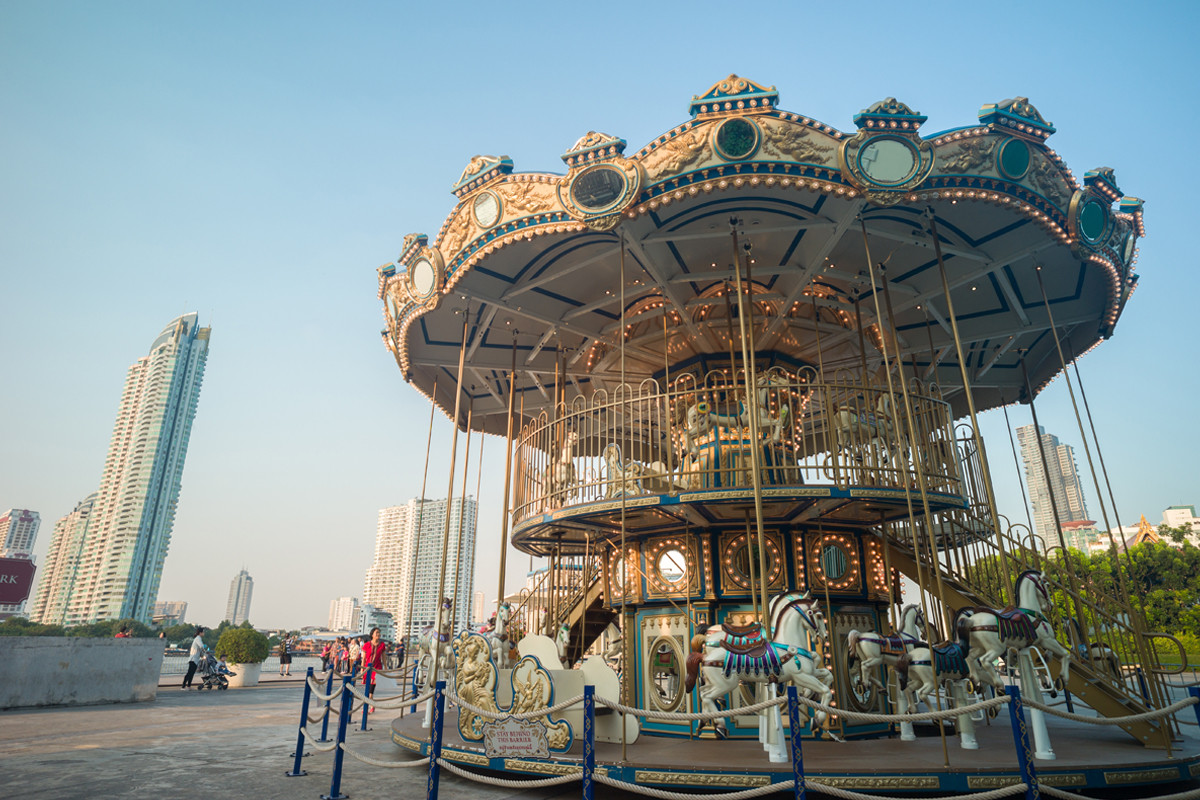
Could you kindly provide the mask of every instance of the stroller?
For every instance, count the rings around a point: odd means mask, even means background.
[[[219,663],[212,653],[205,653],[199,664],[198,674],[203,683],[196,689],[200,690],[209,689],[228,690],[228,676],[236,674]]]

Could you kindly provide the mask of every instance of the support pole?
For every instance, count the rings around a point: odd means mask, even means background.
[[[585,685],[583,698],[584,714],[583,722],[584,730],[582,784],[582,800],[594,800],[594,785],[593,776],[595,769],[595,702],[594,695],[595,687],[591,685]]]
[[[429,754],[430,760],[426,796],[427,800],[437,800],[440,776],[440,761],[441,755],[444,723],[445,681],[439,680],[435,687],[435,696],[433,700],[433,713],[431,739]]]
[[[1021,693],[1018,687],[1010,685],[1005,687],[1005,691],[1010,696],[1009,711],[1022,782],[1026,784],[1025,800],[1040,800],[1041,795],[1038,787],[1036,771],[1030,749],[1029,740],[1021,700]]]
[[[347,796],[341,793],[340,786],[344,755],[344,745],[352,707],[352,696],[349,691],[349,687],[353,685],[352,679],[347,675],[343,679],[339,720],[334,759],[334,764],[329,795],[321,795],[321,800],[346,800]]]
[[[328,670],[327,677],[327,681],[325,689],[325,694],[327,698],[325,701],[325,709],[322,724],[321,738],[317,742],[326,743],[330,741],[327,734],[328,730],[332,690],[334,671],[332,667]]]
[[[422,525],[427,485],[428,469],[434,418],[434,411],[436,407],[437,377],[435,373],[433,387],[431,394],[430,414],[427,438],[427,443],[423,473],[420,505],[418,508],[413,558],[414,563],[419,555],[422,535]],[[410,589],[403,630],[400,636],[405,645],[406,653],[410,646],[417,644],[411,638],[413,606],[415,601],[415,592],[416,580],[410,582]]]
[[[307,671],[303,696],[300,723],[295,751],[293,769],[285,774],[286,777],[298,777],[307,775],[306,771],[300,769],[302,759],[305,754],[303,750],[305,733],[308,722],[308,713],[311,696],[311,681],[313,677],[313,668],[309,667]]]
[[[514,405],[516,372],[516,341],[517,331],[513,332],[512,361],[510,372],[507,423],[503,504],[497,606],[505,601],[505,583],[510,510],[512,454],[513,450]]]
[[[797,689],[794,684],[789,684],[787,690],[790,732],[792,767],[794,784],[793,795],[794,800],[806,800],[806,793],[800,732],[802,723]]]
[[[364,672],[363,686],[364,694],[368,697],[373,696],[373,669],[369,667]],[[369,709],[371,708],[371,703],[367,700],[363,700],[362,713],[360,727],[360,731],[364,732],[369,730],[367,726]]]

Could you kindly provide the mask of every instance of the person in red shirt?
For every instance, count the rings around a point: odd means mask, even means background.
[[[370,684],[366,687],[367,695],[372,696],[373,694],[377,671],[384,669],[383,660],[387,645],[382,639],[380,629],[376,627],[370,631],[370,639],[361,646],[361,654],[363,670],[371,670]],[[369,713],[373,713],[375,709],[372,705],[369,709]]]

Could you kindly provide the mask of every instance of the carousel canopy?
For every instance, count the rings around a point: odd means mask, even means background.
[[[381,335],[407,380],[451,416],[462,340],[466,337],[461,425],[471,402],[474,429],[505,433],[509,370],[515,357],[517,402],[527,416],[552,406],[556,384],[567,399],[642,381],[730,368],[730,336],[739,349],[734,265],[737,258],[752,320],[757,364],[792,369],[808,365],[830,372],[851,371],[877,381],[901,359],[905,376],[937,383],[958,414],[967,410],[954,324],[978,409],[1025,399],[1023,364],[1036,393],[1061,370],[1050,317],[1070,361],[1110,335],[1139,277],[1131,271],[1142,226],[1142,200],[1124,196],[1109,168],[1089,170],[1080,183],[1046,141],[1056,131],[1024,97],[983,105],[976,124],[926,136],[925,117],[891,97],[855,114],[850,132],[779,108],[776,90],[733,75],[692,100],[691,117],[629,155],[624,139],[589,131],[563,154],[566,174],[518,173],[509,157],[475,156],[452,187],[457,203],[436,236],[409,234],[396,260],[378,269],[386,326]]]

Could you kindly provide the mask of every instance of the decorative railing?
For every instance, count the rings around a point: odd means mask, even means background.
[[[975,457],[967,439],[956,441],[950,409],[937,387],[910,380],[907,394],[912,413],[911,431],[901,386],[865,384],[855,378],[819,380],[815,370],[803,369],[793,374],[775,368],[758,376],[757,388],[748,396],[742,374],[711,373],[702,379],[683,374],[664,389],[655,379],[577,398],[531,420],[520,432],[515,453],[514,519],[518,521],[547,511],[625,496],[671,494],[713,488],[752,489],[752,448],[758,447],[762,486],[827,485],[918,489],[920,472],[928,491],[962,496],[965,477],[978,472],[962,462]],[[758,440],[751,441],[751,415],[757,416]]]

